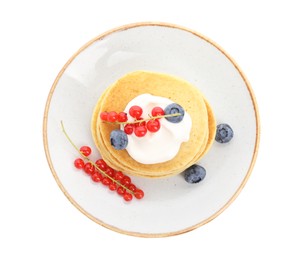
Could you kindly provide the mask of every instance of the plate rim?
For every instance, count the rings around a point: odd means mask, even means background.
[[[257,158],[260,140],[260,122],[258,106],[254,92],[247,78],[239,66],[235,61],[225,50],[212,40],[200,33],[182,26],[170,23],[162,22],[137,22],[116,27],[101,34],[92,39],[85,44],[77,51],[72,55],[59,72],[54,81],[48,95],[45,107],[43,119],[43,142],[46,158],[52,174],[57,184],[63,193],[71,203],[73,205],[82,213],[91,220],[100,225],[111,230],[125,235],[129,235],[137,237],[167,237],[182,234],[196,229],[210,222],[218,216],[234,202],[246,184],[252,172]],[[248,90],[253,104],[256,122],[256,134],[254,150],[250,165],[246,174],[243,180],[235,192],[227,202],[218,210],[209,217],[202,221],[192,226],[177,231],[162,233],[143,233],[124,230],[106,223],[98,219],[83,209],[72,197],[67,191],[59,179],[54,168],[50,154],[48,144],[47,130],[48,118],[48,114],[53,94],[61,77],[67,68],[76,57],[87,48],[95,42],[114,33],[138,27],[142,27],[144,26],[158,26],[172,28],[182,30],[191,33],[212,45],[224,55],[234,66],[242,78]]]

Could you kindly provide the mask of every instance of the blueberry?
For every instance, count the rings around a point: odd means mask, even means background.
[[[218,126],[217,124],[216,135],[215,140],[220,143],[226,143],[230,141],[233,137],[234,134],[232,128],[227,124],[219,124]]]
[[[187,182],[193,184],[198,183],[204,179],[206,175],[206,171],[202,166],[195,164],[191,166],[184,171],[184,177]]]
[[[179,104],[174,103],[170,104],[164,109],[165,115],[173,114],[178,113],[182,114],[180,116],[166,117],[164,118],[167,120],[172,123],[178,123],[182,121],[184,116],[185,110],[184,112],[183,106],[182,108]]]
[[[110,141],[112,146],[117,150],[122,150],[126,148],[128,144],[128,139],[127,135],[124,131],[120,130],[113,130],[110,134]]]

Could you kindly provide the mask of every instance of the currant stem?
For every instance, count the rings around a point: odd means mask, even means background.
[[[132,122],[112,122],[104,121],[102,122],[117,124],[128,124],[139,123],[152,120],[163,118],[172,117],[179,116],[182,114],[180,113],[173,113],[175,114],[161,115],[152,117],[145,119],[140,120],[136,120]]]
[[[82,154],[82,153],[74,143],[69,136],[66,131],[64,127],[63,121],[61,121],[62,132],[63,132],[65,136],[73,147],[75,148],[82,157],[94,166],[97,170],[101,172],[107,177],[118,185],[122,187],[130,193],[133,194],[135,193],[131,190],[130,190],[125,186],[110,176],[105,172],[102,170],[92,161],[86,156]]]

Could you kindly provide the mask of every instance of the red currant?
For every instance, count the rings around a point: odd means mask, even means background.
[[[128,187],[128,189],[132,191],[133,192],[135,192],[137,188],[136,187],[134,184],[130,184]]]
[[[123,197],[125,201],[131,201],[133,197],[132,194],[128,193],[124,193]]]
[[[161,116],[166,114],[165,113],[164,110],[160,107],[154,107],[151,112],[151,113],[153,117],[157,116]]]
[[[135,128],[134,132],[137,137],[142,137],[146,135],[147,131],[147,130],[146,126],[139,126]]]
[[[114,176],[115,180],[120,181],[124,178],[124,174],[122,172],[118,171],[115,173],[115,178]]]
[[[102,182],[105,186],[109,186],[112,182],[108,177],[104,177],[102,180]]]
[[[127,115],[128,114],[124,112],[120,112],[118,115],[118,121],[121,122],[127,122],[128,119]]]
[[[101,174],[99,173],[94,173],[94,175],[93,173],[91,177],[94,182],[101,182],[103,178]]]
[[[143,112],[142,108],[139,106],[133,106],[129,109],[129,113],[132,117],[137,119],[140,118]]]
[[[88,146],[83,146],[80,148],[80,152],[85,156],[89,156],[91,153],[91,148]]]
[[[106,171],[106,174],[111,177],[113,177],[115,171],[111,168],[109,166]]]
[[[109,183],[109,188],[111,191],[115,191],[117,188],[117,187],[116,183],[111,183],[110,185]]]
[[[134,125],[132,124],[126,124],[124,127],[124,132],[129,135],[131,135],[132,134],[134,129]]]
[[[89,162],[87,162],[84,166],[84,170],[87,174],[91,175],[95,173],[95,169],[94,165],[93,165]]]
[[[146,126],[146,121],[144,121],[135,123],[134,124],[135,127],[142,126]],[[143,120],[143,118],[139,118],[136,120]]]
[[[115,112],[113,111],[108,113],[107,121],[110,122],[116,122],[118,118],[118,114]]]
[[[85,163],[81,158],[77,158],[74,162],[74,166],[78,169],[82,169],[84,167]]]
[[[125,189],[122,187],[120,186],[117,188],[117,192],[119,195],[123,195],[125,193]]]
[[[147,123],[147,129],[151,132],[157,132],[160,128],[161,124],[160,126],[160,121],[157,119],[153,120],[149,120]]]
[[[121,179],[121,184],[125,185],[129,185],[131,182],[131,180],[129,176],[124,176],[122,180]]]
[[[144,196],[144,192],[141,190],[139,189],[134,192],[134,196],[138,199],[142,199]]]
[[[101,120],[107,121],[108,117],[108,112],[101,112],[100,116]]]
[[[103,171],[106,171],[108,167],[106,163],[103,159],[99,159],[95,162],[99,169]]]

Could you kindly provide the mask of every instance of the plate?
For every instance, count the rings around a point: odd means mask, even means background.
[[[197,32],[175,25],[160,23],[138,23],[120,27],[100,35],[86,44],[67,62],[58,75],[50,91],[45,110],[43,133],[45,150],[51,171],[60,188],[74,206],[95,222],[112,230],[130,235],[148,237],[160,237],[180,234],[192,230],[205,224],[216,217],[232,203],[246,183],[255,163],[259,142],[259,118],[255,98],[247,79],[232,58],[215,43]],[[77,146],[88,145],[92,147],[94,160],[99,157],[90,132],[90,124],[93,108],[104,89],[125,74],[136,70],[146,70],[170,74],[182,78],[198,87],[209,101],[214,111],[218,123],[228,123],[234,129],[234,137],[232,141],[223,145],[215,142],[209,152],[199,163],[207,169],[207,176],[201,183],[193,185],[186,183],[181,174],[169,178],[151,179],[132,177],[134,183],[145,191],[145,197],[141,200],[133,200],[129,203],[123,201],[121,197],[99,184],[93,183],[88,176],[74,168],[73,161],[79,156],[63,134],[60,123],[62,119],[66,130]]]

